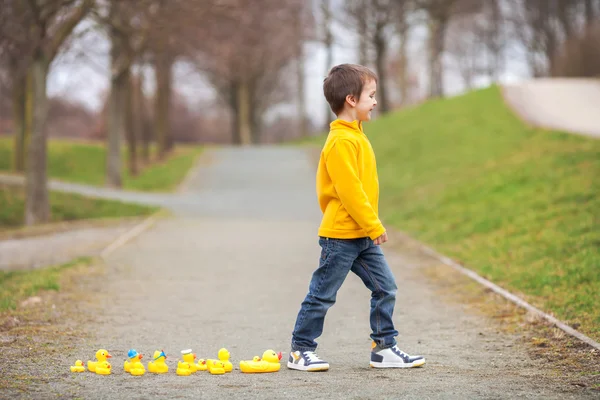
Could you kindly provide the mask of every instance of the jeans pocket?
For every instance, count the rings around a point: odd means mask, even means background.
[[[321,262],[325,262],[329,257],[331,253],[332,249],[333,241],[332,239],[328,238],[321,237],[319,240],[319,243],[322,249],[320,258]]]

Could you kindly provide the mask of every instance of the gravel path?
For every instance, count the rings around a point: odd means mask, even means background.
[[[85,256],[96,256],[119,236],[135,226],[136,222],[125,222],[116,226],[84,228],[28,238],[4,240],[0,242],[0,270],[10,270],[29,269],[67,262],[75,258]]]
[[[39,371],[49,377],[47,385],[30,387],[26,398],[46,398],[58,394],[89,399],[208,398],[364,399],[369,398],[471,399],[532,398],[557,399],[592,397],[591,393],[563,386],[541,361],[532,360],[516,338],[499,332],[497,327],[458,304],[445,303],[419,270],[427,263],[384,247],[400,288],[395,315],[401,347],[409,352],[426,356],[426,367],[409,370],[375,370],[369,368],[369,294],[358,278],[350,274],[328,316],[318,352],[332,364],[327,373],[305,373],[283,369],[275,374],[245,375],[236,370],[221,377],[201,372],[186,378],[174,374],[181,349],[190,348],[202,358],[214,357],[222,345],[230,350],[234,367],[269,348],[287,353],[292,326],[319,254],[316,232],[320,218],[314,193],[314,172],[307,155],[300,149],[266,147],[214,150],[212,163],[187,188],[185,206],[174,209],[175,217],[160,220],[148,231],[113,253],[107,261],[105,277],[93,286],[93,306],[89,305],[90,321],[85,328],[93,334],[91,339],[77,341],[77,350],[62,356],[64,370]],[[148,360],[156,349],[166,350],[170,371],[166,375],[134,377],[122,372],[123,361],[129,348],[136,348]],[[113,375],[70,374],[66,367],[77,358],[87,360],[102,346],[112,354]]]
[[[559,78],[542,78],[516,84],[504,85],[502,89],[503,96],[514,112],[527,122],[535,126],[582,134],[595,137],[600,137],[600,79]]]

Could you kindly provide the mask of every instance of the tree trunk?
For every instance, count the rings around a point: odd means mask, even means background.
[[[27,107],[31,102],[31,97],[27,98],[26,94],[28,93],[27,82],[28,84],[30,74],[13,80],[12,100],[13,112],[14,151],[13,152],[13,170],[19,172],[24,172],[25,170],[27,147],[30,135],[30,118],[28,119],[31,115],[31,107]],[[25,112],[29,109],[29,113]]]
[[[241,145],[241,140],[239,118],[239,103],[238,99],[239,83],[236,81],[232,81],[230,89],[230,94],[229,98],[231,113],[231,140],[232,144],[237,145]]]
[[[240,145],[250,145],[252,141],[252,136],[251,107],[251,94],[248,79],[244,78],[240,82],[238,86],[237,101],[238,99],[238,119],[240,138]]]
[[[429,97],[443,97],[443,67],[442,58],[444,50],[444,44],[447,21],[443,18],[436,18],[430,17],[429,29],[430,33],[429,44],[430,60],[429,58],[430,78],[430,84]]]
[[[369,64],[368,55],[368,42],[367,29],[367,25],[366,12],[358,20],[359,44],[359,63],[364,66],[366,66]]]
[[[499,0],[490,0],[485,4],[489,9],[490,20],[491,19],[489,28],[486,31],[486,40],[488,57],[487,68],[487,73],[495,83],[500,79],[500,71],[503,71],[504,62],[502,54],[503,44],[505,41],[503,28],[502,13],[500,7]]]
[[[128,148],[128,165],[130,176],[138,176],[137,146],[137,133],[139,122],[138,116],[134,112],[135,108],[134,101],[134,85],[130,67],[125,72],[126,87],[124,91],[125,115],[125,129]]]
[[[331,9],[330,0],[323,0],[323,5],[324,19],[323,23],[325,31],[324,43],[326,48],[326,71],[325,75],[328,75],[329,71],[332,67],[333,61],[333,36],[331,30]],[[325,121],[324,128],[327,132],[329,130],[331,111],[330,107],[327,103],[326,108],[326,117]]]
[[[585,15],[586,25],[589,26],[592,24],[595,18],[595,14],[593,6],[593,1],[591,0],[585,0]]]
[[[399,66],[398,77],[400,89],[401,99],[401,105],[407,105],[410,101],[409,96],[408,77],[409,73],[408,68],[408,31],[406,23],[402,22],[402,24],[399,30],[400,41],[399,52]]]
[[[388,100],[386,83],[387,79],[387,71],[386,58],[387,48],[386,39],[383,35],[383,30],[380,26],[375,35],[374,42],[376,62],[376,66],[379,84],[378,87],[379,107],[381,114],[387,113],[390,109]]]
[[[168,151],[169,145],[168,137],[170,128],[169,120],[170,110],[170,104],[172,72],[172,59],[163,53],[156,55],[155,71],[156,83],[155,106],[155,138],[158,148],[158,157],[161,161],[165,158]]]
[[[47,96],[46,89],[49,64],[42,52],[38,52],[32,61],[31,67],[31,85],[27,85],[30,92],[25,95],[33,100],[35,106],[33,114],[31,139],[28,148],[26,184],[25,225],[48,222],[50,218],[50,209],[47,182],[47,140],[45,127],[47,115]]]
[[[305,65],[304,48],[304,44],[302,32],[302,21],[299,17],[297,28],[298,38],[296,39],[297,53],[296,71],[297,85],[297,108],[299,137],[308,137],[307,120],[305,98],[305,82],[304,71]]]
[[[132,88],[133,92],[133,105],[134,109],[133,113],[134,117],[133,120],[134,134],[141,142],[141,157],[143,164],[148,164],[150,160],[149,144],[151,136],[149,132],[150,128],[147,123],[146,105],[146,101],[143,89],[143,78],[144,80],[143,71],[140,69],[137,74]]]
[[[107,185],[111,187],[122,187],[121,140],[125,133],[125,105],[125,93],[127,82],[125,74],[120,74],[111,78],[111,90],[108,109],[107,140],[108,138],[106,167],[107,169]]]

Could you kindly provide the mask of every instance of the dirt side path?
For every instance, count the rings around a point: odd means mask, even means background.
[[[213,163],[197,178],[203,182],[189,186],[185,196],[198,197],[198,207],[190,208],[191,200],[171,218],[159,220],[152,229],[111,255],[102,274],[86,281],[87,297],[77,304],[87,336],[65,335],[72,345],[63,352],[57,351],[50,362],[32,357],[3,366],[2,374],[15,371],[32,376],[25,386],[8,388],[11,397],[44,398],[62,394],[69,397],[118,399],[133,398],[319,398],[338,399],[387,398],[456,399],[543,398],[548,399],[597,398],[599,392],[567,382],[545,359],[533,357],[518,335],[505,332],[499,324],[440,293],[440,287],[425,276],[432,260],[416,257],[411,250],[392,243],[384,248],[399,284],[395,317],[401,347],[411,353],[424,355],[428,361],[424,368],[408,370],[376,370],[369,368],[369,294],[358,278],[350,274],[327,318],[324,335],[319,339],[319,354],[331,363],[330,372],[313,374],[283,369],[276,374],[248,375],[236,371],[220,377],[201,372],[185,378],[174,374],[181,349],[190,348],[202,358],[215,357],[219,347],[228,347],[236,370],[241,359],[249,359],[269,348],[287,353],[293,324],[319,254],[316,233],[319,217],[314,196],[314,172],[306,154],[300,149],[269,148],[221,149],[212,154]],[[123,373],[122,365],[129,348],[135,348],[149,360],[156,349],[166,350],[170,373],[136,377]],[[113,375],[107,376],[68,373],[68,365],[78,358],[87,360],[102,346],[112,354]]]

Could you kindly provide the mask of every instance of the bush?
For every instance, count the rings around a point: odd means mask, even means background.
[[[600,77],[600,22],[589,26],[581,35],[569,39],[564,43],[554,59],[551,71],[552,76],[573,77]]]

